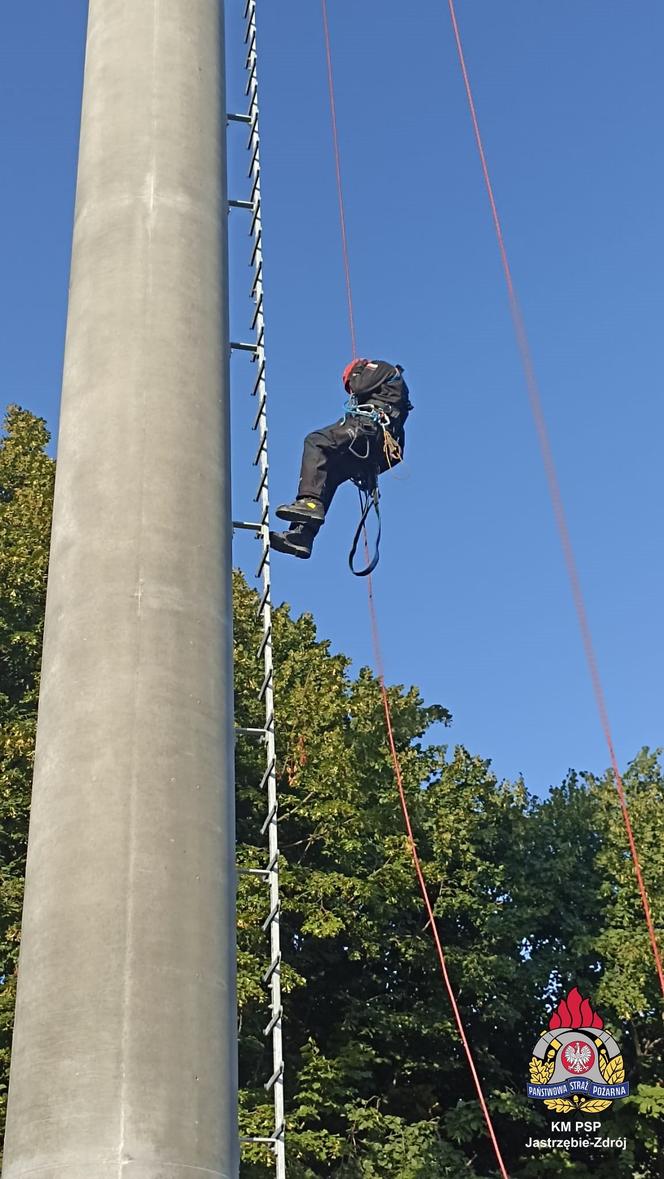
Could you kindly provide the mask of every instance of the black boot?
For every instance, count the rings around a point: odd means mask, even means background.
[[[282,552],[303,559],[308,559],[311,555],[315,532],[312,528],[305,525],[299,524],[284,532],[270,532],[270,547],[276,551]]]
[[[306,524],[310,523],[323,524],[325,517],[325,511],[320,501],[304,497],[296,499],[293,503],[280,506],[276,510],[276,516],[280,519],[300,524]]]

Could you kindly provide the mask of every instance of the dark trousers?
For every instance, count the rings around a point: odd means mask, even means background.
[[[379,465],[382,451],[382,429],[370,421],[350,418],[308,434],[305,438],[297,498],[310,498],[321,502],[326,513],[339,486],[350,478],[366,476]],[[321,525],[306,525],[316,533]]]

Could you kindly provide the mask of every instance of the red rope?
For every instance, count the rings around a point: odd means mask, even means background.
[[[487,163],[453,0],[448,0],[449,9],[473,127],[505,277],[510,308],[524,370],[528,394],[544,463],[548,485],[560,538],[601,724],[607,744],[634,867],[661,989],[664,995],[664,972],[648,897],[644,882],[622,779],[618,766],[603,688],[594,649],[578,572],[564,510],[560,488],[545,420],[542,401],[524,320],[516,293]]]
[[[355,359],[357,355],[356,344],[356,334],[351,282],[349,256],[341,172],[340,152],[337,125],[335,93],[333,75],[331,46],[327,5],[327,0],[321,0],[326,54],[328,85],[335,161],[337,189],[344,269],[345,276],[351,344],[351,359]]]
[[[501,1175],[505,1179],[510,1179],[502,1157],[490,1114],[465,1030],[447,967],[445,955],[436,924],[436,920],[422,868],[412,828],[403,781],[401,767],[395,743],[388,695],[386,691],[383,661],[371,578],[369,574],[367,582],[375,661],[381,692],[388,740],[398,792],[406,828],[409,847],[432,934],[441,971],[459,1034],[465,1053]]]
[[[372,631],[375,660],[385,716],[386,729],[395,778],[405,823],[409,847],[435,945],[439,964],[458,1030],[499,1167],[502,1179],[509,1179],[480,1081],[448,971],[445,957],[413,833],[403,782],[401,767],[394,739],[390,705],[385,683],[382,654],[371,576],[367,578],[368,599]],[[321,0],[326,50],[328,80],[343,255],[346,284],[352,356],[357,355],[355,325],[341,171],[327,4],[327,0]]]

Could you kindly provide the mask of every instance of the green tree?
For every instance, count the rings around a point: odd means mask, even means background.
[[[596,858],[602,878],[601,888],[606,915],[596,941],[603,968],[597,996],[607,1014],[610,1010],[612,1027],[620,1027],[630,1062],[631,1097],[620,1105],[617,1122],[631,1140],[630,1151],[634,1159],[634,1175],[652,1173],[639,1170],[643,1159],[648,1159],[653,1174],[664,1175],[664,1143],[661,1136],[664,1123],[664,1032],[661,1019],[662,1001],[635,871],[627,849],[627,840],[613,773],[608,771],[602,780],[589,776],[588,786],[601,808],[602,843]],[[660,952],[664,952],[664,778],[660,762],[661,751],[644,748],[625,771],[623,782]]]
[[[409,808],[453,983],[512,1179],[558,1176],[653,1179],[662,1173],[662,1046],[657,983],[612,778],[571,775],[544,799],[533,798],[522,782],[498,782],[488,761],[462,749],[429,742],[431,725],[450,722],[445,708],[425,705],[416,688],[388,688]],[[284,605],[274,613],[279,788],[281,803],[286,1074],[291,1179],[435,1179],[439,1176],[495,1177],[496,1166],[439,971],[410,859],[386,744],[379,682],[366,667],[354,676],[349,660],[318,639],[311,615],[294,618]],[[5,1087],[9,1052],[35,725],[54,465],[44,452],[48,436],[43,422],[12,406],[0,450],[0,704],[1,744],[0,1053]],[[547,1136],[548,1119],[525,1095],[529,1059],[550,1008],[573,984],[589,995],[622,1045],[633,1095],[610,1112],[605,1130],[628,1137],[628,1150],[571,1157],[554,1152],[539,1156],[523,1146],[528,1137]],[[272,1112],[262,1084],[272,1070],[262,1032],[268,1007],[261,977],[266,965],[265,890],[253,877],[241,876],[238,910],[242,1128],[254,1134],[271,1130]],[[661,926],[664,885],[662,774],[658,753],[642,750],[624,776],[656,922]],[[234,581],[237,722],[260,725],[257,596],[238,572]],[[263,864],[262,749],[242,737],[237,744],[238,861],[248,867]],[[263,1179],[274,1172],[261,1147],[246,1151],[242,1179]]]
[[[279,755],[285,958],[287,1085],[289,1100],[289,1171],[296,1177],[495,1175],[495,1164],[433,954],[408,853],[385,741],[379,686],[367,668],[351,679],[348,661],[317,640],[312,618],[294,619],[284,607],[275,612],[276,714],[297,718],[287,733],[280,729]],[[617,824],[611,785],[573,774],[544,800],[530,797],[523,783],[499,783],[486,761],[461,748],[425,745],[428,726],[448,717],[443,709],[425,708],[416,691],[393,687],[390,698],[409,804],[450,970],[511,1174],[658,1175],[656,1118],[662,1093],[650,1076],[639,1107],[623,1102],[616,1126],[631,1139],[623,1158],[599,1152],[582,1159],[527,1157],[524,1141],[546,1135],[544,1111],[525,1098],[528,1062],[550,1007],[575,984],[592,996],[633,1060],[624,1014],[601,986],[604,974],[603,938],[612,939],[612,900],[633,869],[624,854],[624,833]],[[272,1116],[259,1082],[269,1074],[255,1005],[260,992],[245,990],[242,1012],[243,1125],[254,1132],[268,1132]],[[250,652],[257,648],[256,596],[238,575],[236,586],[237,700],[242,725],[259,725],[256,697],[262,675]],[[248,862],[261,862],[256,840],[265,804],[255,791],[262,769],[260,753],[247,741],[238,742],[241,853]],[[258,884],[244,880],[240,940],[246,979],[259,978],[266,950],[259,931],[264,905]],[[650,759],[640,781],[652,824],[651,844],[661,830],[657,760]],[[649,979],[649,1015],[656,1011],[656,980],[650,959],[640,954],[641,977]],[[257,1150],[243,1172],[253,1178],[271,1173]],[[617,960],[624,969],[631,951],[614,938]],[[643,1013],[627,1001],[632,1021],[642,1026]],[[633,928],[640,928],[640,913],[631,906]]]
[[[44,452],[49,439],[45,421],[15,406],[9,406],[4,424],[5,434],[0,443],[0,980],[0,1131],[4,1123],[23,888],[45,599],[55,462]]]

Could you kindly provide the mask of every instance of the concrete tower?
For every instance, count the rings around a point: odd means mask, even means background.
[[[237,1176],[233,750],[224,60],[222,0],[90,0],[73,254],[25,907],[4,1166],[4,1179],[233,1179]]]

